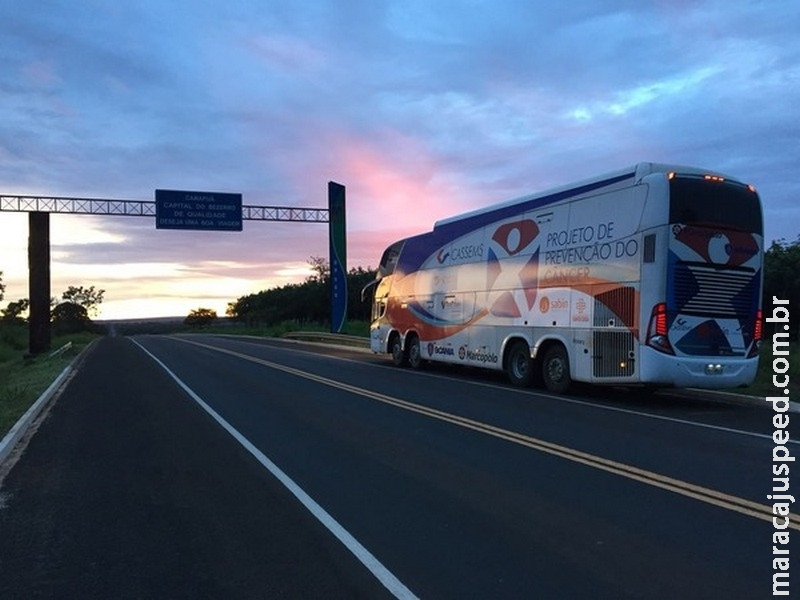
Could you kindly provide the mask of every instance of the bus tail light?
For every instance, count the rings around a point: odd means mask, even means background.
[[[668,354],[675,354],[668,339],[668,325],[667,308],[666,303],[662,302],[654,306],[652,310],[647,335],[646,344],[655,349]]]
[[[761,309],[757,309],[756,316],[754,327],[754,341],[761,341],[763,336],[763,319],[762,321],[763,314]]]
[[[760,308],[756,313],[753,336],[753,341],[747,356],[748,358],[752,358],[758,355],[763,335],[763,314]]]

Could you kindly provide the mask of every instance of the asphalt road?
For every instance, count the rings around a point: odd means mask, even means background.
[[[772,485],[772,411],[722,402],[604,390],[563,397],[507,387],[501,379],[485,372],[440,368],[419,372],[395,369],[377,357],[348,350],[208,336],[105,338],[92,348],[0,488],[0,598],[398,598],[765,598],[772,595],[772,525],[765,502]],[[789,428],[796,439],[798,417]]]

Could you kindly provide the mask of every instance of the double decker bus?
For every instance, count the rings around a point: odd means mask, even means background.
[[[652,387],[731,388],[750,384],[755,376],[762,330],[761,307],[763,228],[760,201],[754,188],[728,176],[698,168],[650,163],[642,163],[621,171],[502,203],[436,222],[432,231],[393,243],[383,252],[374,286],[371,332],[372,351],[389,354],[396,365],[418,368],[428,360],[505,370],[513,385],[543,384],[549,392],[564,393],[574,381],[616,385],[641,384]]]

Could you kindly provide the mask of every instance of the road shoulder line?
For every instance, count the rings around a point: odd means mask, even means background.
[[[397,599],[416,599],[414,594],[322,507],[273,462],[201,398],[160,360],[136,340],[131,338],[134,343],[169,375],[179,386],[184,391],[263,466],[287,488],[315,518],[339,540]]]

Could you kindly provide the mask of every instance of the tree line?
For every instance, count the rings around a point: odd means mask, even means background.
[[[765,315],[770,315],[773,304],[773,297],[789,301],[790,310],[800,311],[800,236],[793,242],[789,243],[784,239],[773,241],[772,245],[765,251],[764,274],[764,284],[762,305]],[[789,335],[793,340],[797,340],[800,335],[800,314],[795,314],[793,321],[794,326]]]
[[[51,322],[56,333],[73,333],[90,330],[92,326],[91,317],[99,314],[99,307],[104,298],[105,290],[97,289],[93,286],[86,287],[80,286],[70,286],[62,293],[60,301],[52,297],[50,301],[51,313]],[[27,316],[30,306],[29,299],[23,298],[15,301],[10,301],[4,309],[0,309],[0,325],[15,326],[27,324]],[[5,286],[2,281],[3,272],[0,270],[0,301],[4,300]]]
[[[227,305],[226,316],[248,326],[269,326],[289,321],[301,324],[317,323],[321,324],[330,323],[330,269],[328,261],[324,258],[312,257],[309,262],[313,272],[304,282],[297,284],[290,284],[243,296]],[[371,299],[367,298],[362,302],[360,297],[362,288],[375,279],[376,270],[358,267],[350,269],[347,275],[348,304],[347,319],[355,321],[366,321],[370,319]]]

